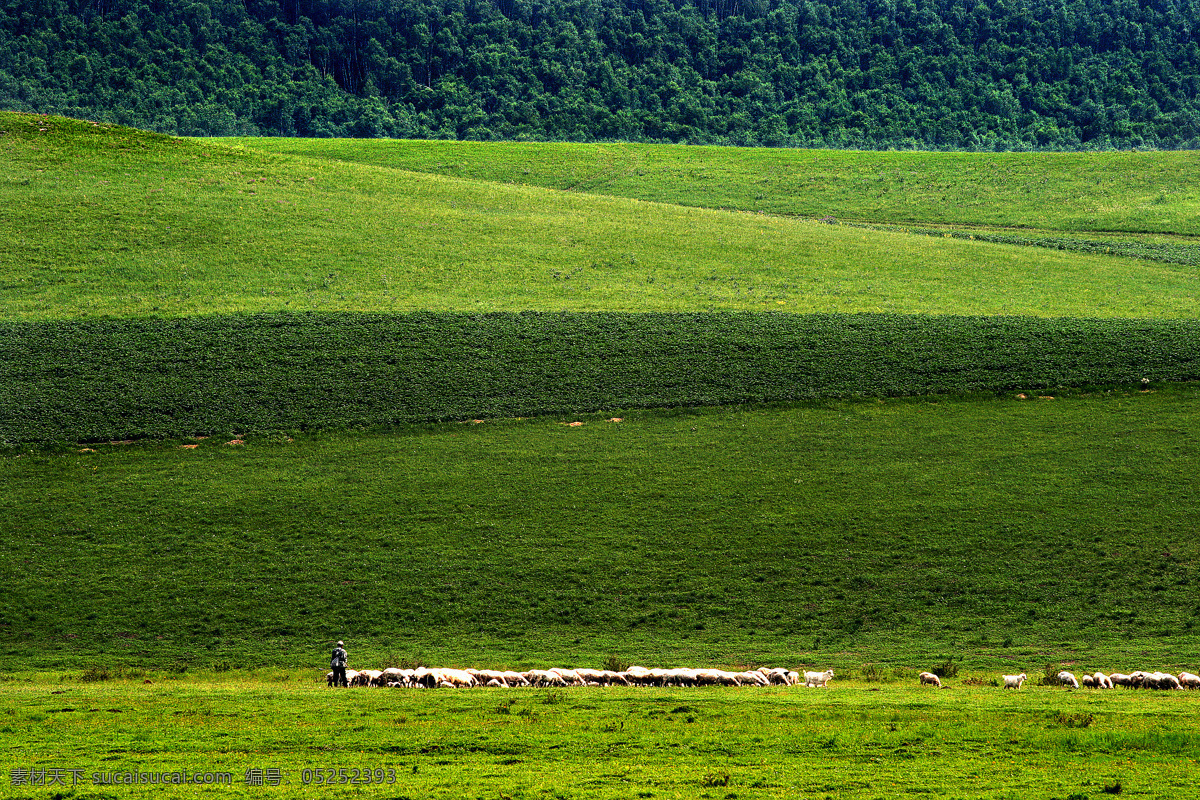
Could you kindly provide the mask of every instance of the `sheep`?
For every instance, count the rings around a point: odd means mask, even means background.
[[[449,684],[453,688],[470,688],[477,685],[477,680],[465,670],[449,669],[442,669],[440,677],[442,682]]]
[[[773,668],[761,667],[757,672],[763,675],[771,685],[788,685],[788,670],[785,668]]]
[[[1108,676],[1110,682],[1114,687],[1118,685],[1129,688],[1133,687],[1132,677],[1128,674],[1118,673],[1113,673]]]
[[[1096,682],[1097,688],[1104,689],[1110,689],[1115,688],[1110,676],[1098,671],[1093,676]]]
[[[1027,681],[1027,673],[1022,673],[1018,675],[1003,675],[1004,686],[1005,690],[1010,688],[1019,690],[1026,679]]]
[[[755,671],[744,671],[737,674],[743,685],[750,684],[760,686],[771,685],[771,679],[760,670]]]
[[[567,682],[560,674],[546,670],[530,670],[522,674],[523,678],[531,685],[540,687],[557,686],[568,686]]]
[[[650,677],[655,686],[694,686],[698,684],[698,670],[683,668],[664,669],[656,668],[650,671]]]
[[[1190,689],[1195,689],[1200,688],[1200,676],[1187,672],[1182,672],[1178,674],[1178,679],[1182,687]]]
[[[568,685],[579,686],[585,683],[576,670],[563,668],[553,668],[548,672],[557,673]]]
[[[1056,677],[1060,685],[1069,686],[1076,689],[1080,688],[1079,682],[1073,674],[1068,671],[1064,670],[1058,673]]]
[[[1084,674],[1080,680],[1083,687],[1093,688],[1097,688],[1097,681],[1093,675]]]
[[[359,674],[366,676],[366,684],[364,685],[377,687],[383,685],[381,679],[383,672],[378,670],[363,670]]]
[[[425,667],[421,667],[413,671],[412,684],[426,688],[438,688],[443,681],[441,671]]]
[[[822,672],[807,671],[804,673],[805,687],[815,687],[819,685],[823,687],[827,687],[828,683],[834,676],[834,671],[832,669]]]
[[[364,672],[346,669],[347,686],[351,687],[360,686],[369,686],[369,676]]]
[[[716,670],[717,685],[741,687],[742,681],[738,674],[726,671]]]
[[[408,671],[408,676],[405,675],[405,671],[394,667],[389,667],[381,671],[381,684],[390,686],[393,682],[403,685],[408,685],[411,677],[411,670]]]
[[[929,672],[921,672],[918,677],[921,685],[931,685],[942,689],[942,684],[940,678],[936,674]]]
[[[521,673],[516,671],[504,671],[502,674],[502,680],[510,686],[532,686],[531,682]]]
[[[1145,677],[1144,684],[1146,688],[1165,690],[1181,689],[1182,687],[1179,680],[1173,675],[1157,671]]]

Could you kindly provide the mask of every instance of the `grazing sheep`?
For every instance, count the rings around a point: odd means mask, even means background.
[[[1071,687],[1076,689],[1080,688],[1080,683],[1073,674],[1068,671],[1063,670],[1058,673],[1057,678],[1058,682],[1062,685]]]
[[[365,685],[378,687],[383,685],[381,678],[383,674],[382,671],[376,670],[362,670],[359,675],[365,675],[367,680]]]
[[[580,686],[586,683],[580,676],[576,670],[563,668],[552,668],[549,672],[555,673],[561,676],[564,681],[569,685],[576,686]]]
[[[532,686],[544,687],[555,686],[563,687],[568,685],[566,681],[560,674],[546,670],[530,670],[522,674],[523,678]]]
[[[1097,688],[1106,689],[1110,689],[1115,688],[1110,676],[1098,671],[1093,676],[1096,682]]]
[[[668,670],[656,668],[651,671],[651,678],[657,682],[653,685],[664,686],[694,686],[699,685],[699,670],[686,668],[675,668]]]
[[[530,681],[521,673],[516,671],[504,671],[501,678],[510,686],[523,686],[527,687],[531,685]]]
[[[747,685],[764,686],[771,685],[772,682],[770,678],[760,670],[754,671],[744,671],[737,674],[743,685]]]
[[[936,674],[929,672],[921,672],[918,677],[921,685],[931,685],[942,689],[942,684],[940,678]]]
[[[1020,689],[1024,681],[1027,680],[1027,676],[1024,672],[1018,675],[1003,675],[1004,686],[1005,690],[1010,688],[1018,690]]]
[[[1178,675],[1178,679],[1182,687],[1190,689],[1196,689],[1200,688],[1200,676],[1187,672],[1182,672]]]
[[[406,677],[405,671],[398,668],[390,667],[381,671],[381,681],[382,685],[390,685],[396,683],[403,685],[407,685],[411,676],[411,669]]]
[[[442,669],[440,677],[442,682],[447,683],[452,688],[470,688],[476,686],[478,682],[471,674],[464,670],[450,669]]]
[[[780,667],[774,668],[761,667],[757,672],[763,675],[771,685],[788,685],[788,669]]]
[[[1133,688],[1133,683],[1131,675],[1120,673],[1113,673],[1108,676],[1110,682],[1114,687],[1118,685],[1129,688]]]
[[[1090,688],[1097,688],[1097,683],[1095,677],[1091,675],[1085,674],[1080,680],[1082,686]]]
[[[829,680],[833,679],[834,673],[832,669],[821,672],[807,671],[804,673],[805,687],[815,687],[819,685],[823,687],[827,687]]]
[[[369,685],[369,676],[362,672],[356,671],[348,668],[346,671],[347,687],[364,686]]]
[[[1180,681],[1174,675],[1157,671],[1145,677],[1144,686],[1148,688],[1164,690],[1173,690],[1182,688]]]

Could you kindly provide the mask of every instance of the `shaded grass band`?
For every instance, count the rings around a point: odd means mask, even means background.
[[[585,413],[604,409],[772,402],[852,396],[887,396],[1099,385],[1137,385],[1141,380],[1172,381],[1200,379],[1200,320],[1110,320],[862,314],[703,313],[560,313],[524,312],[477,315],[456,313],[370,314],[275,314],[177,319],[128,319],[0,323],[0,443],[29,443],[297,430],[327,430],[455,419]]]

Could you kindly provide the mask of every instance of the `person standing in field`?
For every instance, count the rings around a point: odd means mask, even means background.
[[[333,686],[337,686],[348,687],[348,683],[346,673],[348,658],[347,652],[344,648],[344,642],[339,639],[332,653],[330,665],[333,672]]]

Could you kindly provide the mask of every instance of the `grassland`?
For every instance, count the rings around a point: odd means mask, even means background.
[[[1200,384],[1195,383],[1198,217],[1195,154],[875,154],[654,147],[178,140],[79,121],[0,113],[0,441],[0,581],[4,757],[8,768],[233,770],[232,796],[326,796],[332,789],[298,784],[302,768],[397,768],[397,783],[355,788],[370,797],[1095,797],[1118,790],[1149,797],[1197,797],[1195,699],[1188,693],[1001,692],[995,675],[1070,664],[1075,670],[1197,669],[1196,598]],[[834,666],[833,691],[328,692],[316,684],[333,637],[348,639],[354,665],[597,666],[609,658],[648,664]],[[949,690],[918,692],[912,673],[948,660],[964,670]],[[816,374],[857,380],[841,399],[798,393]],[[283,768],[290,787],[245,787],[246,768]],[[876,385],[896,368],[933,381],[893,392]],[[569,398],[518,420],[511,400]],[[138,797],[143,790],[84,787],[74,797]],[[801,343],[793,331],[822,321],[823,349]],[[364,318],[388,328],[386,341],[359,336]],[[1161,362],[1145,391],[1134,367]],[[0,797],[28,797],[28,787],[0,784]],[[560,326],[529,336],[530,319]]]
[[[555,144],[262,138],[216,140],[251,152],[276,153],[491,182],[517,184],[691,206],[853,221],[1028,229],[1065,232],[1200,235],[1200,186],[1180,177],[1200,172],[1200,155],[1194,152],[990,153],[871,152],[619,144]]]
[[[674,196],[656,197],[656,202],[432,175],[384,166],[258,152],[213,142],[173,140],[113,127],[57,119],[0,114],[0,201],[8,212],[0,233],[0,315],[8,319],[205,314],[309,310],[444,311],[754,311],[1170,318],[1197,318],[1196,270],[1193,266],[829,225],[804,219],[673,205]],[[1194,211],[1179,183],[1161,209],[1171,231],[1194,229]],[[698,181],[689,184],[693,202],[720,207],[725,201]],[[1179,175],[1175,154],[1159,154],[1161,170]],[[1055,195],[1040,194],[1039,208],[1055,208]],[[551,148],[542,169],[557,169]],[[895,222],[912,215],[897,214],[874,221]],[[1121,164],[1101,174],[1118,177]]]
[[[1200,455],[1200,387],[1186,383],[1153,391],[1035,398],[851,401],[769,408],[644,412],[425,426],[371,434],[254,437],[79,446],[0,459],[7,506],[1,545],[7,554],[0,624],[7,656],[32,667],[85,669],[88,665],[281,666],[323,659],[325,642],[350,639],[359,665],[404,660],[484,666],[600,665],[608,655],[651,664],[780,663],[853,668],[870,661],[915,668],[953,657],[972,667],[1031,673],[1049,661],[1078,661],[1081,668],[1114,670],[1133,661],[1196,672],[1198,544],[1188,533],[1200,514],[1195,466]]]
[[[118,681],[86,684],[45,682],[4,688],[11,705],[2,720],[4,762],[24,768],[75,768],[85,784],[63,795],[95,798],[188,797],[323,797],[352,790],[356,796],[399,798],[507,797],[512,798],[891,798],[913,794],[935,798],[1092,798],[1120,794],[1151,798],[1194,798],[1200,731],[1191,696],[1127,692],[1083,693],[1028,687],[1019,694],[984,685],[922,691],[908,683],[853,683],[828,690],[605,690],[420,692],[355,690],[332,692],[293,672],[253,676],[208,676],[187,680]],[[217,787],[92,787],[92,773],[155,771],[231,771],[233,785]],[[334,787],[304,784],[305,770],[343,768],[348,778],[381,769],[384,784]],[[245,786],[246,771],[280,769],[285,786]],[[29,788],[4,785],[0,797],[29,797]]]

